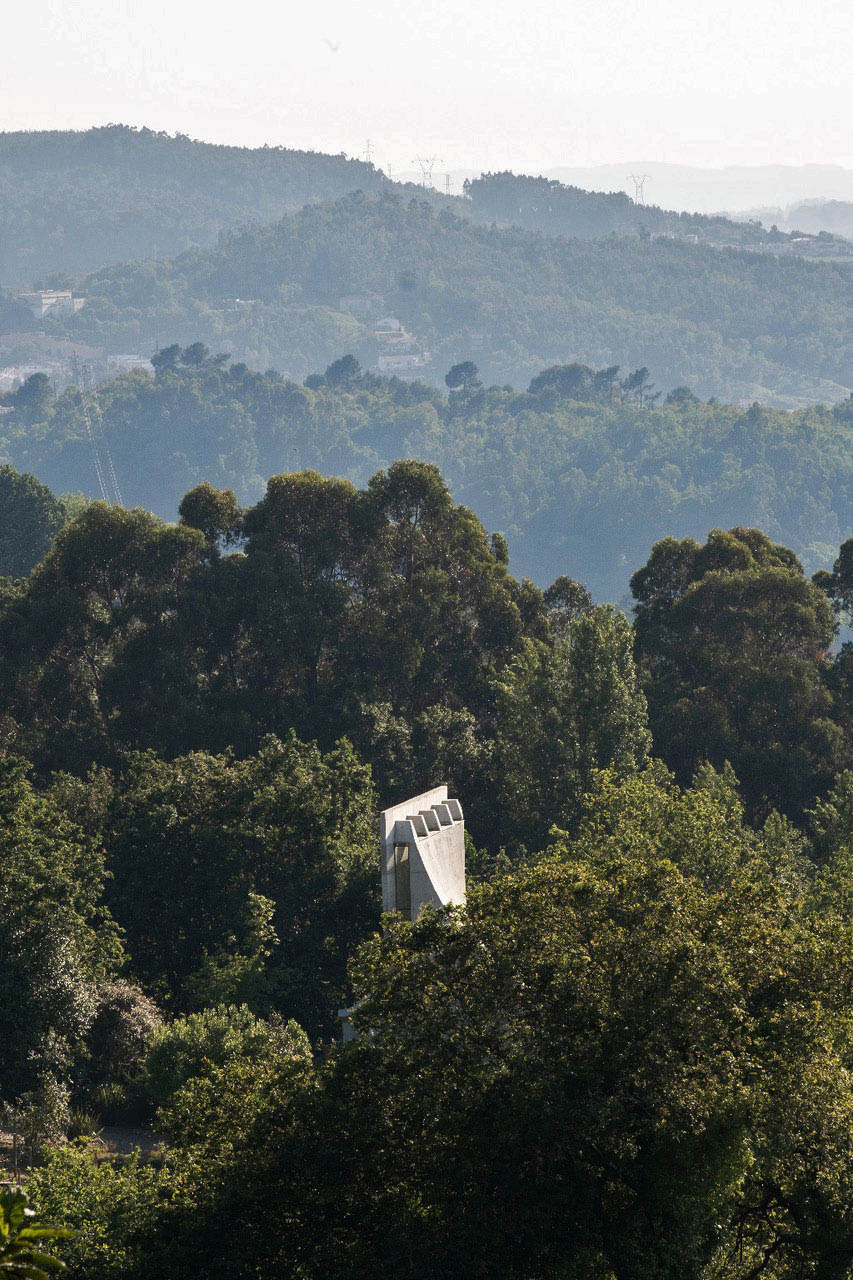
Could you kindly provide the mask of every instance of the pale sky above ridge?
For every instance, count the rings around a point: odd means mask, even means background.
[[[709,6],[666,0],[528,0],[524,5],[493,0],[441,0],[403,5],[397,0],[322,0],[307,5],[251,0],[229,5],[191,0],[38,0],[4,6],[5,53],[0,81],[0,129],[80,128],[113,121],[183,132],[212,141],[254,145],[267,143],[362,155],[369,137],[375,162],[393,173],[412,169],[417,155],[437,155],[437,169],[510,167],[530,172],[561,165],[584,166],[636,157],[698,165],[837,163],[853,166],[853,21],[849,0],[720,0]]]

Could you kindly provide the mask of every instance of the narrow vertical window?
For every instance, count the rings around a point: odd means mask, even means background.
[[[411,897],[409,847],[407,844],[394,844],[395,901],[396,909],[407,919],[411,919]]]

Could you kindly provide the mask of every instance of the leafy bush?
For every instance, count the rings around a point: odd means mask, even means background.
[[[138,987],[124,979],[117,979],[103,985],[99,991],[97,1012],[88,1036],[88,1049],[94,1061],[94,1070],[109,1081],[129,1082],[137,1077],[145,1060],[151,1040],[162,1019],[155,1003]]]
[[[155,1031],[146,1066],[147,1093],[152,1103],[158,1107],[166,1103],[191,1079],[209,1074],[213,1068],[220,1067],[233,1058],[256,1059],[272,1052],[288,1029],[280,1020],[265,1021],[253,1015],[247,1006],[220,1006],[181,1017]]]

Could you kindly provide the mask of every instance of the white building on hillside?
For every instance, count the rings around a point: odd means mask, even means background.
[[[28,308],[36,318],[42,318],[49,312],[56,314],[72,314],[81,309],[87,299],[74,296],[71,290],[39,290],[31,293],[25,293],[18,296],[17,301]]]

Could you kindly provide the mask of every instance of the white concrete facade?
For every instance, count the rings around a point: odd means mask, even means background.
[[[398,911],[410,920],[415,920],[425,905],[464,904],[466,899],[464,819],[460,801],[448,797],[448,787],[442,785],[380,813],[380,833],[383,912]]]

